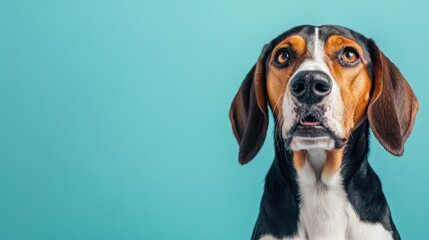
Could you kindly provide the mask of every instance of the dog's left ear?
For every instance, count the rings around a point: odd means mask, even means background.
[[[252,160],[259,151],[264,142],[268,125],[268,118],[267,99],[265,63],[271,49],[270,44],[269,44],[264,47],[256,64],[254,65],[245,78],[233,101],[229,112],[229,116],[234,134],[239,144],[239,161],[241,164],[245,164]]]
[[[414,126],[415,118],[418,108],[418,102],[416,97],[410,86],[402,75],[397,67],[382,53],[376,45],[373,40],[370,40],[369,45],[374,68],[373,90],[368,109],[368,119],[375,136],[384,147],[388,151],[392,154],[400,157],[404,151],[404,144]]]

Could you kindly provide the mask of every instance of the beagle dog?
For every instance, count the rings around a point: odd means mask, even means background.
[[[253,232],[252,239],[267,240],[338,240],[401,239],[393,222],[380,180],[368,162],[369,128],[387,151],[396,156],[402,156],[404,149],[404,143],[412,130],[418,108],[418,102],[411,88],[396,66],[384,55],[373,41],[354,31],[340,26],[323,25],[318,27],[306,25],[296,27],[280,35],[265,46],[257,62],[246,76],[232,103],[229,115],[234,134],[239,144],[239,163],[245,164],[255,157],[263,144],[268,126],[268,105],[273,113],[275,124],[274,140],[275,158],[267,174],[259,214]]]

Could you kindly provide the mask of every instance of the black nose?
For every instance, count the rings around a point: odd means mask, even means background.
[[[294,77],[291,81],[290,89],[293,96],[295,96],[298,100],[300,102],[308,104],[315,104],[320,102],[324,97],[330,93],[332,86],[332,82],[329,76],[323,72],[317,71],[302,71],[297,74]]]

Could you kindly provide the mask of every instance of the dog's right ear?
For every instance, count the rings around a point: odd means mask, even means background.
[[[244,80],[233,101],[230,109],[229,116],[234,134],[239,144],[239,161],[241,164],[245,164],[252,160],[259,151],[264,142],[268,125],[267,93],[266,86],[266,74],[265,63],[271,49],[270,44],[265,46],[257,62],[252,68]]]

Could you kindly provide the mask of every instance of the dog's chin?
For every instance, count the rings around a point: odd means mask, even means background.
[[[306,126],[298,125],[292,135],[292,138],[290,144],[290,149],[294,151],[303,150],[320,149],[331,150],[335,148],[335,139],[332,138],[331,135],[327,129],[321,125],[317,126]]]
[[[293,151],[305,150],[318,149],[331,150],[335,148],[335,142],[332,138],[328,137],[317,137],[313,138],[301,137],[293,137],[291,142],[290,145],[290,149]]]
[[[294,127],[292,131],[287,135],[291,136],[286,141],[286,148],[287,148],[293,151],[306,150],[317,149],[332,150],[335,148],[340,148],[344,146],[346,142],[346,138],[341,138],[337,136],[332,131],[327,128],[322,124],[303,125],[298,123]]]

